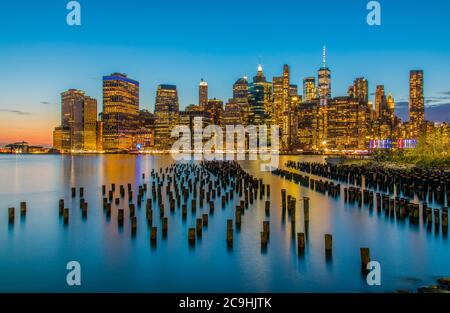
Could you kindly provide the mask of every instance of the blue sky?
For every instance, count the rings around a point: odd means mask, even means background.
[[[69,88],[77,88],[98,99],[101,108],[101,77],[112,72],[124,72],[141,83],[141,108],[153,110],[156,86],[161,83],[169,83],[178,85],[181,107],[197,102],[197,85],[202,76],[209,82],[210,96],[225,100],[230,97],[233,81],[244,75],[253,76],[260,61],[268,78],[281,74],[284,62],[291,66],[292,82],[300,85],[304,77],[314,75],[321,64],[322,45],[326,44],[328,51],[328,64],[332,71],[332,96],[344,95],[355,77],[366,76],[372,93],[376,84],[384,84],[386,90],[392,92],[398,104],[400,117],[406,118],[409,69],[423,69],[425,73],[425,91],[428,102],[427,118],[439,121],[450,120],[450,40],[448,40],[450,27],[450,2],[445,0],[414,1],[396,0],[381,0],[382,26],[370,27],[366,22],[368,0],[280,0],[276,1],[228,0],[163,1],[159,0],[80,0],[82,25],[76,28],[66,25],[66,0],[3,1],[0,8],[0,59],[2,95],[0,99],[0,142],[37,134],[36,143],[51,142],[51,129],[59,123],[60,92]]]

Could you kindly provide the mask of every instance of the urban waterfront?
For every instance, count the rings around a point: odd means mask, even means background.
[[[137,233],[133,237],[127,212],[123,227],[118,226],[116,214],[118,208],[128,209],[128,200],[122,198],[118,207],[113,201],[111,218],[106,217],[103,207],[102,186],[131,184],[134,193],[144,182],[151,186],[152,179],[151,172],[166,168],[173,163],[171,156],[133,155],[38,155],[0,155],[0,207],[3,212],[0,217],[0,292],[252,292],[392,292],[400,289],[414,291],[419,287],[434,284],[437,278],[450,276],[449,260],[450,256],[449,242],[445,232],[426,229],[422,220],[417,224],[387,216],[382,212],[345,202],[343,197],[332,198],[274,175],[269,172],[261,172],[257,161],[242,161],[242,168],[272,187],[270,197],[259,198],[245,210],[240,230],[235,229],[232,249],[227,246],[227,220],[235,217],[235,206],[240,202],[238,195],[222,209],[219,196],[215,200],[216,207],[201,235],[192,247],[188,242],[188,229],[195,226],[197,218],[208,211],[207,206],[192,213],[188,203],[187,218],[183,221],[180,206],[171,213],[167,195],[163,192],[168,228],[167,237],[161,235],[161,220],[155,217],[153,222],[158,229],[156,246],[150,243],[150,230],[145,221],[145,204],[136,207]],[[381,286],[368,286],[360,268],[360,247],[370,247],[372,260],[381,263]],[[297,199],[295,230],[281,211],[281,188]],[[66,284],[66,266],[69,261],[79,261],[82,271],[82,285],[73,289]],[[280,165],[284,170],[287,161],[325,162],[323,156],[281,156]],[[262,249],[260,235],[265,220],[270,220],[270,240],[266,249]],[[67,226],[58,215],[58,202],[61,198],[65,200],[65,207],[70,208],[70,220]],[[309,225],[305,227],[300,200],[304,197],[310,197]],[[296,237],[297,232],[305,232],[307,245],[303,255],[298,255]],[[331,259],[325,256],[324,234],[333,234],[333,251]],[[84,187],[84,199],[89,205],[87,217],[83,217],[80,208],[78,190]],[[15,207],[17,213],[13,224],[9,222],[7,208]],[[19,216],[19,205],[23,200],[27,203],[26,217]],[[270,199],[270,217],[265,216],[264,203]],[[77,196],[72,198],[71,187],[77,187]],[[144,199],[153,197],[148,189]]]

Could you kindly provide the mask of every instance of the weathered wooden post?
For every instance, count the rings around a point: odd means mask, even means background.
[[[305,223],[309,223],[309,199],[308,197],[304,197],[304,221]]]
[[[264,221],[263,224],[263,232],[266,232],[268,235],[269,238],[270,234],[270,221]]]
[[[65,225],[66,223],[66,226],[69,222],[69,210],[68,208],[64,208],[63,213],[63,219]]]
[[[330,234],[325,234],[325,251],[329,254],[333,253],[332,252],[332,248],[333,246],[332,243],[332,235]]]
[[[59,215],[61,216],[63,215],[64,205],[64,199],[60,199],[59,202]]]
[[[76,188],[74,187],[71,188],[71,193],[73,199],[76,195]]]
[[[201,237],[202,235],[202,230],[203,222],[202,218],[197,218],[196,221],[196,232],[198,237]]]
[[[227,222],[227,244],[229,247],[233,245],[233,221],[230,219],[228,219]]]
[[[167,237],[168,231],[168,217],[164,217],[163,220],[162,229],[162,233],[163,237]]]
[[[124,220],[124,211],[123,209],[119,209],[118,212],[118,224],[119,226],[123,226]]]
[[[265,214],[266,216],[270,216],[270,201],[266,201],[265,204]]]
[[[10,224],[14,223],[15,217],[15,208],[8,208],[8,220]]]
[[[26,216],[27,208],[26,202],[21,202],[20,205],[20,213],[22,217],[25,217]]]
[[[194,243],[195,245],[195,235],[196,229],[194,228],[189,228],[188,231],[188,240],[189,244],[193,245]]]
[[[152,245],[156,245],[157,241],[157,227],[151,227],[150,240]]]
[[[137,218],[136,216],[132,216],[131,219],[131,232],[133,236],[136,234],[137,230]]]
[[[203,221],[203,225],[204,227],[208,227],[208,214],[203,214],[202,217]]]
[[[360,248],[361,267],[361,268],[364,272],[365,271],[367,270],[367,266],[370,262],[371,261],[370,256],[370,252],[369,248]]]
[[[305,234],[303,233],[297,233],[297,245],[299,253],[303,253],[305,248]]]
[[[261,246],[262,248],[266,248],[267,247],[268,239],[269,236],[268,233],[267,233],[263,231],[262,233],[261,231]]]

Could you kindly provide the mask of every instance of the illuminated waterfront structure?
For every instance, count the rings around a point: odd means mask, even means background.
[[[351,97],[355,98],[362,102],[366,102],[367,103],[369,99],[369,93],[368,80],[363,77],[359,77],[354,80],[353,84],[349,89],[348,96]]]
[[[53,135],[54,147],[61,151],[93,151],[97,150],[97,100],[85,95],[84,91],[73,89],[61,93],[61,126],[56,128]]]
[[[253,83],[249,85],[250,103],[250,109],[251,113],[250,120],[252,124],[265,124],[270,121],[272,114],[272,84],[267,81],[262,69],[262,65],[259,65],[257,75],[253,79]]]
[[[273,101],[273,103],[272,124],[281,127],[283,124],[283,77],[273,77],[272,85]]]
[[[382,119],[387,106],[384,85],[378,85],[376,86],[375,99],[375,119]]]
[[[322,106],[326,105],[329,99],[331,99],[331,74],[330,70],[327,66],[326,51],[326,47],[324,47],[323,50],[323,54],[322,67],[319,69],[318,74],[318,91],[320,102]]]
[[[203,107],[199,105],[189,105],[184,111],[180,111],[179,114],[180,115],[179,122],[180,125],[188,126],[190,131],[191,148],[194,149],[194,141],[196,138],[202,142],[207,142],[210,138],[203,138],[203,131],[207,126],[211,124],[211,121],[209,113],[203,109]]]
[[[139,122],[133,142],[133,146],[138,150],[144,150],[150,148],[154,146],[155,118],[153,114],[147,110],[139,110],[138,120]]]
[[[53,148],[61,152],[70,152],[71,150],[71,133],[70,128],[66,128],[59,126],[61,127],[56,127],[53,132]]]
[[[299,104],[298,115],[298,125],[297,132],[298,148],[304,151],[315,151],[319,149],[319,138],[318,134],[319,128],[319,101],[320,100],[316,99],[309,102],[303,102]]]
[[[309,102],[317,98],[317,90],[314,77],[308,77],[303,80],[303,101],[305,102]]]
[[[204,82],[203,78],[202,78],[199,84],[199,101],[198,105],[204,108],[206,107],[208,100],[208,84],[205,80]]]
[[[417,138],[419,134],[424,123],[424,98],[423,75],[423,70],[410,70],[409,89],[409,121],[411,125],[412,132],[411,135],[413,138]]]
[[[361,103],[357,98],[343,97],[338,97],[329,101],[327,107],[327,135],[326,144],[328,149],[340,151],[351,150],[367,150],[369,138],[368,124],[370,119],[370,110],[366,103]]]
[[[106,151],[128,151],[134,149],[133,144],[133,137],[138,127],[139,101],[139,82],[129,78],[124,74],[115,73],[103,77],[103,149]]]
[[[175,85],[160,84],[162,85],[158,85],[155,103],[155,146],[158,148],[163,150],[170,149],[173,143],[176,139],[171,137],[171,130],[179,123],[179,106],[178,93]]]
[[[225,106],[225,109],[223,113],[223,126],[228,126],[243,125],[244,121],[243,120],[244,116],[243,116],[241,107],[240,107],[238,102],[234,99],[229,99]]]
[[[250,115],[249,90],[249,86],[247,77],[244,77],[237,80],[233,86],[233,99],[239,107],[241,111],[241,124],[245,126],[249,125],[250,119]]]
[[[206,106],[205,110],[208,114],[210,120],[213,125],[215,125],[222,126],[223,122],[223,101],[215,98],[213,99],[209,99]]]

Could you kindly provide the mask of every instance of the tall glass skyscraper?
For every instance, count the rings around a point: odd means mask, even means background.
[[[410,79],[409,83],[410,87],[409,96],[409,116],[412,132],[412,137],[417,137],[419,133],[421,128],[424,124],[424,98],[423,75],[423,70],[412,70],[410,73]]]
[[[160,149],[165,150],[170,149],[176,138],[171,138],[171,132],[173,128],[179,124],[179,104],[177,88],[175,85],[162,84],[158,85],[155,103],[155,146]]]
[[[107,151],[124,151],[134,149],[133,144],[133,137],[139,125],[138,117],[139,113],[139,82],[129,78],[124,74],[115,73],[103,77],[103,148]]]

